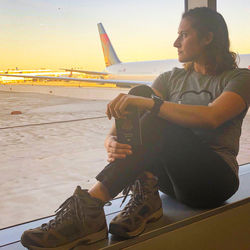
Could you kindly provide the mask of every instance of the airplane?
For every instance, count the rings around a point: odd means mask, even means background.
[[[95,84],[98,83],[100,84],[111,83],[115,84],[120,87],[129,87],[142,84],[151,85],[156,77],[162,73],[171,70],[175,67],[179,67],[181,68],[184,66],[176,59],[159,60],[149,61],[127,62],[121,62],[117,55],[105,30],[102,23],[97,23],[98,28],[103,51],[106,68],[104,72],[92,71],[81,70],[67,69],[63,69],[63,70],[71,72],[69,77],[38,76],[34,76],[22,74],[10,74],[12,75],[4,74],[0,74],[0,76],[4,76],[19,77],[37,79],[52,80],[75,81],[79,81],[91,83]],[[250,69],[250,54],[243,54],[239,56],[239,68],[246,68]],[[91,76],[98,76],[100,79],[92,78],[75,78],[71,77],[72,72],[84,73]]]

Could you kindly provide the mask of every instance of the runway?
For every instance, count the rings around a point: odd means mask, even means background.
[[[106,84],[102,85],[98,84],[92,84],[81,82],[73,82],[51,81],[48,82],[42,81],[37,83],[33,82],[24,83],[4,84],[0,84],[0,91],[12,92],[35,93],[47,94],[53,96],[53,95],[58,96],[78,98],[88,100],[110,100],[117,96],[118,93],[127,93],[129,89],[127,88],[119,88],[114,84]]]
[[[1,118],[0,125],[0,179],[0,194],[1,198],[0,209],[0,228],[24,222],[53,214],[60,204],[71,195],[77,185],[88,188],[95,182],[95,176],[106,164],[106,154],[103,144],[106,135],[112,124],[105,116],[105,111],[108,100],[89,100],[34,93],[0,92],[1,109],[0,114]],[[239,164],[250,162],[250,114],[249,111],[243,125],[240,154],[238,158]],[[22,111],[21,115],[10,115],[13,110]],[[117,95],[120,89],[115,89]],[[103,95],[103,99],[108,98]]]

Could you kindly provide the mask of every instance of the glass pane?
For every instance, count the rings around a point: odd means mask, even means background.
[[[57,81],[34,81],[14,78],[1,84],[1,89],[9,92],[0,92],[1,108],[0,113],[1,117],[0,126],[1,135],[0,152],[1,177],[0,192],[1,197],[0,212],[0,228],[24,222],[53,214],[55,210],[65,199],[71,195],[78,184],[87,189],[95,182],[95,177],[98,173],[107,163],[106,153],[103,146],[104,139],[112,124],[105,116],[105,109],[111,92],[117,94],[122,90],[111,87],[109,93],[106,88],[88,86],[84,88],[73,87],[73,82],[60,82],[63,86],[50,88],[46,85],[60,85]],[[176,50],[173,46],[181,15],[184,10],[184,1],[160,0],[145,1],[139,0],[118,1],[114,0],[105,1],[99,0],[76,0],[72,1],[60,0],[14,1],[2,0],[0,9],[1,21],[0,25],[1,55],[1,72],[32,73],[36,75],[44,75],[43,70],[51,70],[45,74],[67,76],[71,73],[58,72],[60,68],[69,68],[102,71],[105,66],[100,42],[96,24],[102,22],[121,61],[132,61],[157,60],[177,57]],[[84,94],[93,100],[82,100],[81,92],[83,88]],[[75,77],[89,77],[84,74],[75,74]],[[21,114],[11,115],[12,111],[20,111]],[[99,98],[104,100],[94,101]]]

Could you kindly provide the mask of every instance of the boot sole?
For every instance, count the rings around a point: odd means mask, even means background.
[[[30,245],[28,246],[24,246],[31,250],[68,250],[78,245],[84,244],[82,245],[88,245],[93,243],[107,238],[108,236],[108,231],[106,227],[105,229],[104,229],[100,231],[86,236],[82,238],[76,240],[67,244],[62,245],[60,246],[54,247],[48,248],[50,247],[39,247]]]
[[[144,231],[147,223],[156,221],[162,217],[163,213],[163,209],[161,208],[155,212],[143,221],[141,225],[136,230],[129,232],[124,230],[124,228],[120,225],[111,223],[109,229],[109,233],[113,234],[113,235],[125,238],[132,238],[139,235],[140,234]]]

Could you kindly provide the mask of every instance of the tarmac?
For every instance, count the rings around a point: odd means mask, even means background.
[[[1,105],[0,116],[0,194],[1,198],[0,209],[0,229],[53,214],[62,202],[71,195],[78,184],[88,190],[95,182],[95,177],[107,163],[103,142],[113,122],[108,120],[105,115],[106,106],[109,100],[88,100],[76,98],[55,96],[45,94],[9,92],[0,91],[0,101]],[[250,162],[250,112],[248,112],[243,124],[238,161],[240,165]],[[22,111],[17,115],[11,115],[11,111]]]

